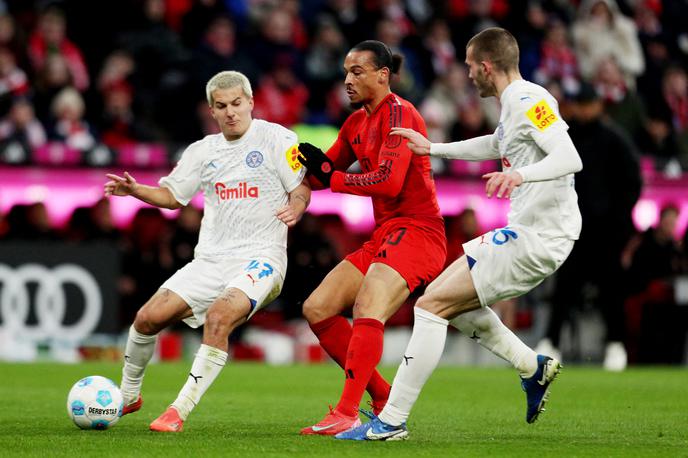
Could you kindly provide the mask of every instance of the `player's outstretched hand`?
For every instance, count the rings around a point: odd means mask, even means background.
[[[104,192],[105,196],[124,196],[132,194],[135,190],[137,186],[136,180],[126,170],[123,177],[112,174],[105,174],[111,180],[104,184]]]
[[[334,163],[320,149],[309,143],[300,143],[298,148],[299,152],[298,158],[299,162],[307,168],[310,173],[322,183],[325,187],[329,187],[332,174],[334,171]]]
[[[408,147],[414,154],[421,155],[429,155],[430,153],[431,142],[420,133],[412,129],[397,127],[393,127],[390,132],[390,135],[398,135],[408,140]]]
[[[512,192],[515,187],[520,186],[523,182],[523,178],[519,173],[514,171],[515,172],[493,172],[482,175],[482,179],[487,179],[486,190],[487,197],[490,198],[496,193],[496,198],[510,198]]]

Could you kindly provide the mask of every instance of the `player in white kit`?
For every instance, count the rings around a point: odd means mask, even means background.
[[[204,196],[204,215],[193,261],[175,273],[138,312],[131,328],[126,346],[121,388],[124,398],[123,415],[137,411],[142,405],[141,388],[145,368],[153,353],[157,334],[166,327],[182,319],[193,328],[204,325],[202,344],[196,355],[186,382],[175,401],[149,428],[155,431],[180,432],[185,420],[226,363],[229,334],[261,308],[276,298],[281,290],[287,266],[286,246],[288,229],[299,221],[310,201],[310,188],[304,179],[305,171],[296,158],[298,141],[295,133],[279,125],[252,118],[253,101],[250,83],[240,72],[226,71],[216,75],[207,82],[206,93],[211,113],[222,133],[207,136],[189,146],[172,172],[159,180],[159,187],[140,185],[126,171],[123,177],[107,174],[111,181],[105,183],[105,195],[130,195],[155,206],[174,209],[188,204],[197,192],[202,191]]]
[[[369,414],[371,422],[339,434],[336,438],[356,440],[398,440],[407,438],[406,420],[425,383],[435,368],[443,351],[449,323],[513,365],[518,370],[527,402],[527,423],[535,422],[549,394],[549,386],[560,370],[560,362],[547,356],[536,354],[505,326],[489,306],[498,301],[519,296],[531,290],[560,267],[570,252],[582,226],[572,174],[582,169],[582,162],[567,132],[568,126],[561,118],[556,100],[543,88],[522,79],[518,69],[519,50],[515,39],[506,29],[490,28],[475,35],[467,44],[466,57],[470,77],[483,97],[498,96],[502,106],[499,125],[493,134],[448,144],[432,144],[419,133],[409,129],[393,129],[409,141],[408,147],[415,153],[453,159],[476,160],[501,159],[502,171],[485,174],[487,197],[511,198],[508,226],[494,230],[464,244],[465,255],[451,265],[431,283],[416,304],[413,333],[393,383],[389,399],[379,416]]]

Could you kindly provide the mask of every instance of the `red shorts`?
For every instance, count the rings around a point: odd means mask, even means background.
[[[446,239],[443,220],[439,218],[435,219],[419,219],[408,217],[398,217],[387,221],[373,232],[371,240],[364,243],[362,247],[344,258],[355,266],[365,275],[371,263],[382,263],[388,265],[401,275],[407,283],[409,289],[412,293],[417,287],[427,285],[441,273],[446,259]]]

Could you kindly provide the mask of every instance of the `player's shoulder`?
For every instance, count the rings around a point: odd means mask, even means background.
[[[185,151],[185,154],[189,154],[195,157],[200,157],[208,153],[218,146],[222,139],[223,138],[221,133],[213,134],[207,135],[201,139],[194,142],[188,145]]]
[[[514,108],[525,108],[526,110],[532,107],[544,99],[548,103],[557,103],[554,98],[546,89],[539,85],[525,80],[521,80],[514,83],[513,89],[507,93],[507,99],[503,102]]]
[[[262,136],[266,135],[280,143],[288,143],[293,144],[297,142],[298,138],[297,134],[293,131],[279,124],[259,119],[254,119],[252,122],[256,123],[255,129]]]

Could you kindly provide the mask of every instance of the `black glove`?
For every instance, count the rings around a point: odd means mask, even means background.
[[[309,172],[313,175],[326,187],[330,187],[330,182],[332,174],[334,171],[334,162],[326,156],[320,149],[309,143],[300,143],[298,147],[299,152],[298,159],[301,164],[307,168]]]

